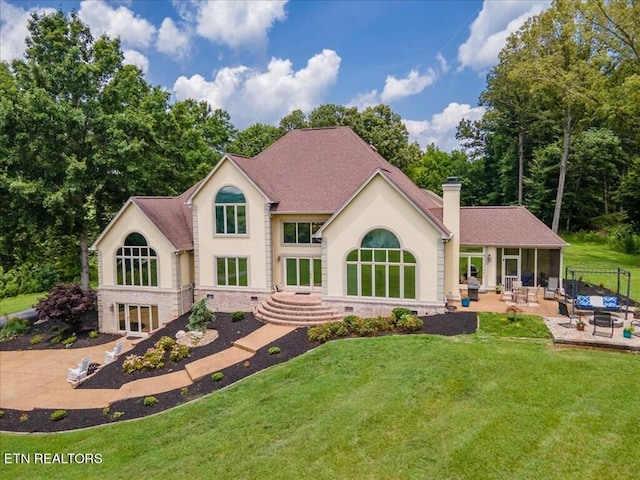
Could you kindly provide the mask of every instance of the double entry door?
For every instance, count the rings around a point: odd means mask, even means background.
[[[321,257],[285,257],[284,266],[285,270],[284,275],[286,287],[307,289],[318,288],[322,286]]]
[[[158,307],[155,305],[118,304],[118,310],[119,330],[124,331],[128,334],[138,335],[151,333],[159,327],[158,322]]]

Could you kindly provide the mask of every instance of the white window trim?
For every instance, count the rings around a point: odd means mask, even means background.
[[[238,288],[242,289],[246,289],[251,286],[250,269],[250,256],[219,255],[215,255],[213,264],[214,272],[214,282],[216,287],[236,289]],[[247,286],[237,284],[235,285],[229,285],[228,264],[229,260],[236,260],[236,272],[239,272],[239,259],[245,259],[247,263]],[[226,283],[224,285],[219,283],[218,278],[218,259],[225,259],[225,279]],[[236,279],[239,279],[238,275],[236,275]]]

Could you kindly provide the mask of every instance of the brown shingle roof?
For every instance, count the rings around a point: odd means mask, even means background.
[[[161,197],[135,196],[131,199],[158,228],[177,250],[189,250],[193,249],[193,229],[191,209],[185,203],[186,200],[197,187],[198,183],[179,196],[175,197]]]
[[[396,167],[387,161],[348,127],[293,130],[255,157],[249,158],[234,156],[233,160],[275,204],[272,211],[283,213],[335,213],[369,178],[377,169],[392,182],[428,217],[443,231],[449,233],[440,219],[434,217],[428,209],[437,206],[432,197],[418,187]]]
[[[518,247],[563,247],[569,245],[524,207],[520,206],[496,206],[494,207],[462,207],[460,214],[460,245],[475,246],[488,245]]]

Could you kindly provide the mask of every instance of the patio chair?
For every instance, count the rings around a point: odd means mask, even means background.
[[[558,291],[559,285],[559,277],[549,277],[547,287],[545,288],[543,298],[546,299],[555,300]]]
[[[529,288],[528,293],[528,302],[539,303],[538,297],[541,287],[536,287],[534,288]]]
[[[104,362],[103,362],[105,365],[114,361],[122,352],[124,341],[122,340],[117,342],[113,350],[111,351],[106,351],[105,353]]]
[[[83,357],[77,368],[68,368],[67,382],[74,384],[76,384],[87,376],[90,361],[90,357]]]
[[[569,322],[558,324],[566,328],[570,328],[573,326],[572,323],[573,320],[576,320],[576,328],[577,324],[578,315],[570,313],[566,301],[560,300],[558,303],[558,311],[560,314],[569,318]]]
[[[518,304],[525,304],[526,306],[528,299],[528,288],[526,287],[520,287],[516,290],[515,295],[515,303]]]
[[[611,328],[610,338],[613,337],[614,331],[614,322],[611,313],[606,311],[602,311],[594,310],[593,323],[594,327],[592,335],[596,335],[596,331],[598,327],[602,327]]]

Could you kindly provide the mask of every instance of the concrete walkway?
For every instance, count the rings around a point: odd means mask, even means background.
[[[102,408],[117,400],[156,394],[191,385],[194,381],[214,372],[243,361],[253,356],[258,349],[269,344],[294,330],[294,328],[267,324],[234,343],[233,347],[205,358],[187,364],[184,370],[130,382],[117,389],[76,389],[66,382],[68,368],[76,366],[82,357],[89,356],[95,361],[102,363],[105,351],[113,350],[116,341],[90,348],[61,350],[0,351],[0,408],[29,411],[35,408],[58,409],[71,409]],[[123,355],[134,346],[132,341],[125,340]]]

